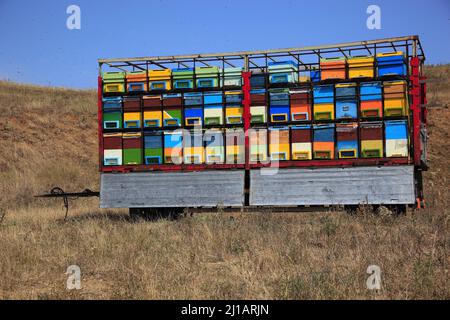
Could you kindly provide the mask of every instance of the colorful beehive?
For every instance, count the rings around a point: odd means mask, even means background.
[[[318,86],[314,86],[313,92],[314,96],[313,100],[314,104],[314,120],[330,120],[335,119],[334,96],[334,85],[320,85]]]
[[[182,120],[182,94],[164,94],[162,102],[163,106],[163,126],[168,127],[172,127],[181,126]]]
[[[122,108],[122,97],[118,96],[119,97],[104,97],[102,98],[103,110],[121,110]]]
[[[266,78],[267,80],[266,72],[263,68],[263,70],[259,69],[254,69],[256,70],[252,70],[252,73],[250,79],[250,84],[251,88],[260,89],[265,88],[266,86]]]
[[[361,148],[361,158],[382,158],[383,156],[383,123],[380,121],[373,121],[369,122],[360,122],[360,131],[359,135]]]
[[[172,89],[171,82],[171,77],[172,73],[171,69],[162,69],[160,70],[149,70],[148,72],[149,84],[149,89],[150,91],[155,90],[170,90]]]
[[[147,128],[158,127],[162,127],[162,110],[160,109],[151,109],[145,110],[145,108],[143,113],[144,121],[144,127]]]
[[[386,157],[408,157],[408,128],[406,120],[395,120],[393,121],[385,121],[385,143]]]
[[[123,133],[123,161],[124,165],[133,165],[142,164],[142,137],[141,133]]]
[[[204,117],[205,125],[219,125],[223,124],[223,106],[222,102],[223,102],[222,92],[205,92],[203,97],[204,107]]]
[[[140,128],[141,126],[141,112],[139,111],[124,111],[124,116],[123,114],[124,119],[123,124],[124,124],[124,128]]]
[[[394,75],[403,76],[407,74],[406,60],[403,52],[394,52],[390,53],[381,53],[377,54],[376,58],[378,70],[378,76],[380,77],[385,76],[389,76]]]
[[[265,123],[267,122],[266,117],[267,110],[266,106],[250,106],[250,110],[251,118],[250,122],[253,123]]]
[[[322,124],[320,125],[313,125],[313,159],[334,159],[335,141],[335,124]]]
[[[183,132],[180,130],[173,131],[164,131],[164,164],[181,164],[183,159]]]
[[[334,57],[332,58],[324,58],[320,59],[321,76],[321,80],[334,79],[346,79],[346,59],[341,57]]]
[[[266,162],[268,158],[267,139],[267,128],[253,128],[249,130],[250,155],[250,162]]]
[[[357,102],[356,83],[347,83],[343,84],[335,84],[336,106],[336,119],[342,119],[346,118],[355,119],[358,117],[357,108]]]
[[[387,81],[383,82],[384,92],[384,114],[386,117],[393,116],[404,116],[408,114],[408,107],[407,88],[406,81],[400,80],[402,81]]]
[[[235,90],[231,91],[225,91],[225,103],[227,104],[231,104],[235,105],[238,104],[242,104],[243,97],[242,95],[242,91],[238,90]]]
[[[155,131],[153,132],[146,132],[144,135],[144,156],[145,164],[162,164],[163,160],[163,135],[162,131]]]
[[[190,89],[194,88],[194,69],[192,68],[175,68],[177,69],[172,69],[172,71],[173,85],[174,89]]]
[[[204,133],[203,139],[205,143],[205,148],[206,164],[221,164],[225,162],[224,143],[223,134],[222,130],[218,129],[214,129],[208,130]]]
[[[290,95],[290,105],[291,121],[311,121],[311,93],[310,89],[293,89],[289,91]]]
[[[358,123],[342,123],[336,125],[337,156],[341,159],[344,158],[357,158],[359,153],[358,140]]]
[[[122,114],[121,110],[108,110],[103,112],[103,128],[106,129],[121,129],[122,127]]]
[[[204,110],[202,106],[185,106],[184,111],[185,126],[188,126],[203,125]]]
[[[128,92],[143,92],[148,91],[148,87],[147,72],[145,71],[132,71],[126,73],[127,89]]]
[[[105,133],[103,136],[103,162],[105,166],[109,166],[122,165],[123,161],[122,160],[122,133]]]
[[[266,105],[266,90],[264,89],[254,89],[250,91],[250,97],[251,105]]]
[[[269,78],[269,82],[273,84],[276,83],[298,83],[298,65],[292,61],[282,61],[280,62],[269,62],[268,65]]]
[[[160,108],[162,106],[161,95],[146,95],[142,97],[142,106],[145,108],[149,108],[156,107]]]
[[[227,87],[234,86],[242,86],[242,73],[243,69],[238,67],[234,67],[232,68],[225,68],[220,70],[221,80],[221,86]]]
[[[376,117],[383,117],[382,96],[382,86],[381,82],[369,82],[365,83],[360,83],[360,111],[361,117],[365,118]]]
[[[199,125],[203,125],[203,97],[202,93],[185,93],[184,96],[184,117],[185,125],[188,126]]]
[[[277,161],[290,160],[290,138],[289,127],[285,126],[277,126],[275,127],[269,127],[269,153],[271,161]]]
[[[184,163],[189,164],[199,164],[204,163],[204,153],[203,140],[203,136],[202,132],[189,131],[185,130],[183,136],[183,147]]]
[[[196,81],[196,86],[199,88],[215,88],[219,86],[218,77],[219,79],[219,68],[216,66],[207,66],[203,67],[196,67],[195,69]]]
[[[226,123],[229,124],[241,124],[243,121],[243,107],[240,105],[226,105],[225,109]]]
[[[225,133],[225,137],[226,163],[229,164],[241,164],[245,163],[245,134],[244,129],[240,128],[227,128]]]
[[[356,56],[348,58],[347,63],[348,61],[349,77],[350,79],[357,78],[366,78],[364,77],[373,78],[375,75],[374,68],[374,64],[375,58],[372,56]]]
[[[292,160],[312,160],[312,142],[311,125],[297,125],[291,127],[291,144]]]
[[[125,72],[117,72],[113,71],[115,72],[103,72],[102,74],[103,86],[103,92],[108,93],[124,93],[125,91]]]
[[[185,93],[184,96],[184,105],[187,106],[198,106],[203,105],[203,97],[202,93],[196,92],[194,93]]]
[[[270,100],[269,113],[270,117],[270,121],[273,123],[288,122],[290,119],[290,110],[289,93],[289,89],[271,89],[269,92]]]
[[[141,99],[138,97],[124,97],[123,100],[123,107],[124,111],[139,111],[141,107]]]

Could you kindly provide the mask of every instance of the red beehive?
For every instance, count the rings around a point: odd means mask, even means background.
[[[162,106],[161,101],[161,95],[145,95],[147,96],[143,96],[143,107],[160,107]]]
[[[120,133],[115,133],[113,134],[105,134],[103,137],[103,148],[107,150],[110,149],[122,149],[122,134]]]
[[[140,110],[141,102],[141,101],[139,97],[124,97],[123,102],[123,106],[124,110],[129,111],[136,111]]]
[[[291,142],[294,143],[307,143],[312,141],[311,131],[309,126],[305,126],[304,128],[300,129],[296,129],[296,127],[292,127],[291,134]]]
[[[360,124],[360,140],[383,140],[383,129],[382,122],[366,122]]]

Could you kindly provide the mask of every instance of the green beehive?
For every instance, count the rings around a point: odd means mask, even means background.
[[[198,88],[211,88],[218,87],[218,85],[219,67],[215,66],[212,66],[208,67],[196,67],[195,69],[196,79],[197,77],[196,83]]]
[[[104,83],[117,83],[124,82],[125,78],[125,72],[113,71],[115,72],[103,72],[102,74],[102,78]]]
[[[119,111],[114,111],[112,112],[104,112],[103,115],[103,125],[104,129],[118,129],[122,128],[122,113]]]
[[[179,68],[175,69],[172,69],[172,73],[174,88],[177,89],[188,89],[193,88],[194,73],[194,69],[192,68]]]
[[[129,149],[124,149],[123,152],[123,161],[125,165],[140,164],[142,163],[142,153],[140,148],[131,148]]]

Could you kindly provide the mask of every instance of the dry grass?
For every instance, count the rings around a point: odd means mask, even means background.
[[[54,200],[46,202],[33,200],[32,195],[44,191],[57,184],[69,190],[98,187],[95,92],[44,89],[0,82],[0,111],[10,114],[0,128],[0,146],[4,151],[0,157],[0,189],[5,216],[0,212],[0,298],[52,299],[106,298],[145,299],[221,298],[276,299],[446,299],[450,298],[449,270],[450,258],[449,191],[450,149],[448,123],[450,119],[448,105],[449,97],[448,66],[426,67],[430,85],[430,170],[425,175],[428,209],[403,216],[375,215],[365,208],[357,216],[335,211],[316,213],[200,213],[174,221],[131,222],[125,210],[100,210],[95,199],[78,201],[69,215],[70,219],[64,223],[61,203]],[[378,264],[382,271],[382,289],[377,291],[366,290],[366,270],[369,264]],[[82,268],[82,290],[67,291],[65,270],[72,263]],[[79,117],[85,117],[83,124],[77,125]]]

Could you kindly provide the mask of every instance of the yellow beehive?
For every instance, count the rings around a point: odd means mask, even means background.
[[[373,78],[374,76],[374,62],[375,58],[372,56],[354,56],[356,57],[352,57],[347,60],[349,69],[349,78],[352,79],[352,78],[367,77]]]
[[[144,127],[161,127],[162,125],[162,111],[160,110],[156,110],[154,111],[144,111]]]
[[[312,158],[312,144],[313,143],[310,142],[306,143],[293,143],[291,144],[292,150],[292,159],[295,160],[311,160]]]
[[[383,157],[383,140],[361,140],[361,154],[363,158],[379,158]]]
[[[406,90],[406,82],[402,80],[400,81],[386,81],[383,83],[384,91],[384,116],[403,116],[408,115],[408,108],[409,108]]]
[[[237,124],[242,123],[243,109],[241,106],[227,106],[226,109],[226,123],[229,124]]]
[[[138,128],[140,127],[141,117],[141,113],[139,112],[125,112],[124,115],[124,128]]]
[[[103,86],[103,91],[106,93],[124,93],[125,91],[125,84],[123,83],[105,83]]]
[[[314,104],[314,120],[330,120],[335,119],[334,104],[330,103],[324,103],[322,104]]]
[[[149,80],[150,90],[171,90],[171,69],[163,69],[161,70],[149,70],[148,73]]]

